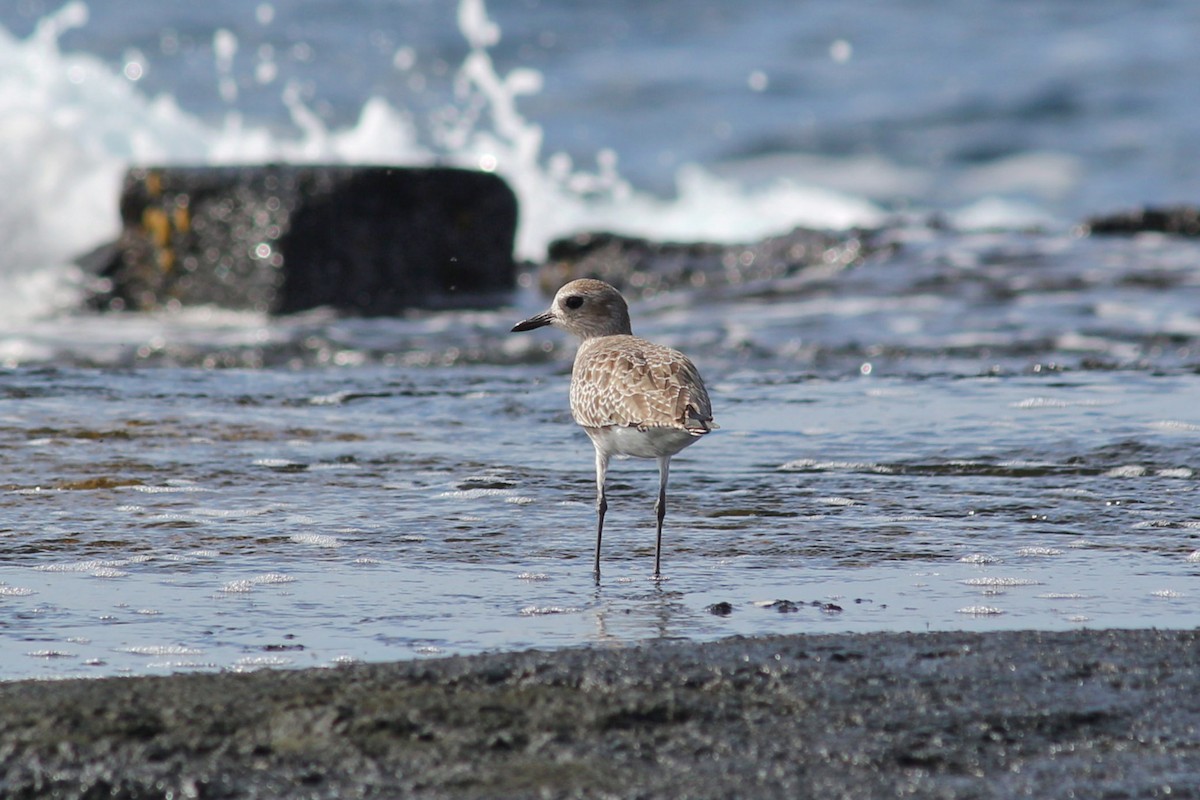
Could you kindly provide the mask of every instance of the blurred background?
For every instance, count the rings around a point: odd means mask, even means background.
[[[0,7],[0,174],[8,191],[0,201],[0,287],[57,264],[115,234],[118,176],[131,163],[221,163],[275,160],[405,164],[440,162],[498,170],[517,187],[524,209],[520,255],[537,259],[553,236],[602,227],[662,238],[749,240],[801,223],[825,226],[878,223],[886,214],[937,212],[966,227],[1072,224],[1083,215],[1143,204],[1193,201],[1200,178],[1200,92],[1199,7],[1185,0],[1132,4],[1118,0],[978,0],[953,6],[922,0],[847,5],[833,0],[760,0],[735,7],[698,0],[592,3],[581,2],[380,0],[170,3],[135,8],[118,0],[14,0]],[[59,283],[42,281],[34,294],[43,296]]]

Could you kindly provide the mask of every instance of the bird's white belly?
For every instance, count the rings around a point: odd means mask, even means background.
[[[608,426],[599,428],[589,427],[584,428],[596,447],[609,455],[654,458],[674,455],[699,438],[681,429],[661,427],[653,427],[642,430],[632,426]]]

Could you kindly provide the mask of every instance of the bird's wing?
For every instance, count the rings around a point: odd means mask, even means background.
[[[621,336],[588,341],[579,351],[573,373],[571,392],[572,415],[578,424],[589,427],[621,426],[681,428],[700,436],[713,427],[710,401],[702,380],[694,364],[679,351],[632,337]]]

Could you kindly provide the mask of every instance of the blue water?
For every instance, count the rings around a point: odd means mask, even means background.
[[[541,91],[519,99],[519,110],[545,132],[544,153],[564,153],[589,166],[602,148],[615,151],[624,178],[660,193],[672,192],[680,165],[692,162],[736,174],[754,174],[755,161],[771,160],[768,174],[829,186],[897,206],[958,208],[989,196],[1018,199],[1065,218],[1138,203],[1195,200],[1200,172],[1191,153],[1200,132],[1199,52],[1200,8],[1187,0],[1134,4],[1113,0],[1083,3],[990,0],[952,7],[918,0],[853,6],[831,1],[802,3],[768,0],[734,6],[675,0],[656,3],[494,3],[488,12],[503,34],[490,52],[500,75],[527,68],[542,74]],[[436,116],[454,105],[454,77],[468,50],[451,2],[357,0],[322,5],[306,2],[166,4],[138,9],[117,0],[91,0],[87,24],[63,34],[62,49],[94,54],[148,97],[170,96],[185,110],[215,122],[231,110],[280,132],[295,128],[282,97],[290,81],[319,118],[332,128],[352,126],[369,98],[377,97],[411,116],[425,143]],[[29,0],[0,8],[0,24],[22,38],[58,4]],[[236,86],[236,98],[222,97],[212,39],[219,29],[230,32],[238,44],[227,75]],[[854,174],[835,174],[847,159]]]
[[[1100,372],[1069,375],[820,378],[791,372],[719,369],[712,393],[723,429],[675,460],[661,583],[652,580],[654,465],[632,461],[613,464],[602,584],[591,579],[592,491],[590,445],[563,415],[565,378],[558,369],[430,368],[419,370],[361,369],[220,371],[188,369],[21,371],[6,374],[2,447],[20,458],[0,499],[0,667],[6,677],[111,674],[315,665],[516,648],[630,643],[660,637],[706,640],[734,634],[892,630],[1191,626],[1200,567],[1200,520],[1196,515],[1197,377]],[[727,617],[708,611],[728,602]]]
[[[317,665],[505,649],[784,632],[1012,628],[1193,627],[1200,562],[1197,443],[1200,432],[1200,245],[1174,237],[1094,238],[1075,230],[1085,214],[1196,198],[1200,8],[1193,3],[755,3],[733,8],[693,2],[584,4],[389,2],[133,4],[107,0],[61,5],[25,0],[0,6],[0,203],[0,650],[0,678]],[[613,465],[603,583],[591,583],[592,450],[565,410],[571,345],[550,331],[510,336],[508,328],[546,303],[527,277],[507,308],[356,320],[318,311],[283,319],[200,307],[152,314],[91,314],[75,309],[86,282],[70,259],[115,235],[118,181],[131,163],[264,161],[445,162],[497,170],[522,201],[520,256],[537,262],[554,236],[601,228],[666,239],[748,241],[798,225],[878,225],[888,246],[860,263],[822,268],[770,284],[673,291],[632,303],[637,332],[687,350],[706,376],[721,430],[674,460],[662,583],[651,580],[654,465],[633,461]]]

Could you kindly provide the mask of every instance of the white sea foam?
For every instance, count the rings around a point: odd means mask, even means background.
[[[73,658],[75,654],[68,651],[53,649],[41,649],[27,652],[26,655],[30,657],[50,659],[59,658]]]
[[[339,539],[333,536],[322,534],[303,533],[301,534],[294,534],[289,537],[290,542],[316,547],[333,548],[341,547],[342,543]]]
[[[159,656],[190,655],[201,655],[204,651],[197,648],[181,645],[133,645],[114,648],[118,652],[136,655]]]
[[[1141,477],[1145,475],[1147,471],[1145,467],[1138,465],[1123,465],[1111,468],[1104,473],[1105,477],[1128,478]]]
[[[518,612],[520,616],[527,617],[532,617],[578,613],[579,609],[571,607],[553,606],[534,606],[530,605],[523,608]]]
[[[267,573],[247,579],[238,579],[225,583],[220,591],[226,594],[243,594],[252,592],[258,586],[287,584],[297,581],[294,577],[286,574],[278,573]]]
[[[956,613],[974,616],[995,616],[1002,615],[1004,611],[996,607],[979,605],[969,606],[957,609]]]
[[[1041,583],[1035,579],[1001,576],[987,576],[989,577],[970,578],[961,580],[960,583],[970,586],[987,587],[995,588],[1002,587],[1017,587],[1035,585]]]
[[[1048,557],[1062,555],[1063,551],[1057,548],[1033,546],[1023,547],[1017,549],[1016,554],[1023,557]]]

